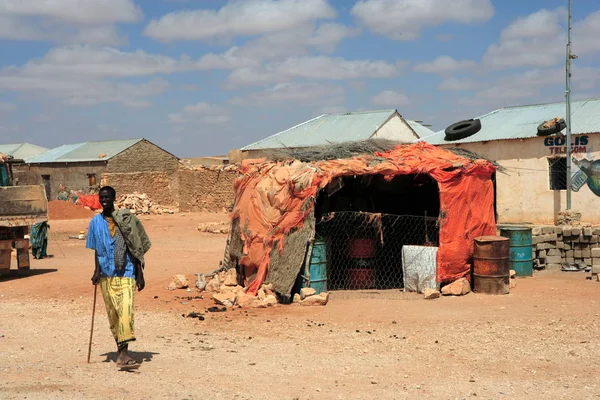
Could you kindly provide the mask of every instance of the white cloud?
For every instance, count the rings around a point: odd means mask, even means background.
[[[16,106],[13,104],[12,103],[0,102],[0,113],[6,113],[13,112],[15,109],[16,111]]]
[[[230,100],[230,104],[241,106],[251,106],[258,107],[278,105],[282,103],[290,103],[316,105],[320,105],[330,107],[340,105],[344,103],[344,89],[334,86],[315,83],[281,83],[264,91],[255,93],[245,97],[237,97]]]
[[[561,89],[564,84],[565,76],[564,68],[552,68],[550,69],[535,69],[516,74],[508,75],[498,78],[490,85],[487,88],[476,93],[476,97],[486,99],[514,99],[539,97],[542,93],[542,90],[550,90],[555,92],[558,97],[563,97],[564,92]],[[581,67],[573,66],[572,82],[574,88],[588,90],[596,87],[600,82],[600,68],[588,67]]]
[[[58,75],[69,76],[106,77],[119,77],[146,76],[158,74],[168,74],[185,71],[215,69],[228,69],[256,65],[254,61],[237,57],[230,51],[223,54],[206,54],[196,61],[185,55],[177,59],[161,55],[150,54],[140,50],[129,52],[124,52],[108,47],[99,48],[79,45],[50,49],[42,59],[30,61],[21,67],[12,67],[2,70],[6,73],[11,71],[30,76],[54,76]]]
[[[543,9],[524,17],[519,18],[502,31],[500,41],[489,46],[483,60],[486,65],[496,69],[528,67],[535,68],[553,67],[564,62],[567,36],[564,26],[567,11],[563,7],[552,10]],[[584,20],[573,22],[573,51],[580,56],[590,55],[600,51],[600,41],[598,37],[600,33],[600,10],[587,16]]]
[[[471,60],[456,60],[449,56],[440,56],[431,62],[427,63],[423,63],[415,65],[414,70],[420,72],[441,74],[445,74],[454,72],[470,70],[478,66],[476,62]]]
[[[17,0],[1,0],[0,5],[0,39],[50,41],[64,43],[108,44],[113,45],[126,41],[117,32],[115,23],[131,23],[139,20],[142,15],[141,11],[132,0],[65,0],[57,1],[31,0],[27,1]]]
[[[146,98],[162,93],[167,87],[167,83],[159,79],[154,79],[141,85],[115,81],[110,79],[146,76],[154,77],[159,74],[168,74],[186,71],[196,71],[219,68],[229,69],[258,65],[254,61],[235,56],[235,48],[223,54],[206,54],[196,61],[185,55],[177,59],[166,56],[151,54],[141,50],[130,52],[124,52],[108,47],[98,48],[85,45],[75,45],[66,47],[52,48],[40,60],[32,60],[21,66],[11,66],[0,70],[0,91],[9,91],[31,93],[39,93],[47,97],[58,98],[67,103],[86,105],[110,102],[133,106],[145,106],[149,104]]]
[[[296,28],[302,26],[311,21],[334,18],[335,10],[328,4],[327,0],[243,0],[229,2],[218,10],[203,9],[173,12],[165,15],[158,20],[151,21],[145,29],[145,35],[163,41],[186,40],[201,40],[216,37],[229,37],[258,35]]]
[[[289,81],[297,78],[317,80],[343,80],[365,78],[384,78],[396,76],[406,63],[401,62],[394,64],[383,61],[361,60],[346,60],[339,57],[318,56],[291,57],[282,62],[269,63],[257,68],[243,68],[233,71],[226,84],[230,88],[236,88],[242,86],[254,86],[272,82],[280,82]]]
[[[164,92],[168,86],[166,81],[157,79],[141,84],[135,84],[77,77],[61,76],[40,76],[30,75],[11,70],[2,70],[0,74],[0,91],[11,91],[34,95],[36,98],[40,96],[57,99],[66,104],[84,106],[105,103],[116,103],[133,107],[144,107],[150,105],[148,98],[155,96]]]
[[[271,59],[305,55],[309,53],[310,49],[314,48],[322,52],[329,53],[334,51],[339,43],[344,39],[358,35],[361,30],[334,23],[323,23],[316,27],[309,25],[299,27],[261,36],[257,39],[252,41],[237,49],[236,54],[245,58],[258,59]]]
[[[58,1],[40,0],[4,0],[0,2],[0,14],[18,17],[44,17],[66,22],[89,24],[97,24],[119,22],[136,22],[141,16],[141,10],[135,4],[134,0],[62,0]]]
[[[346,107],[342,105],[337,105],[339,106],[328,106],[322,107],[319,111],[324,114],[334,114],[343,113],[347,111]]]
[[[227,110],[220,106],[202,102],[193,104],[187,105],[180,111],[176,113],[172,113],[168,115],[169,121],[174,124],[204,123],[209,124],[222,124],[232,120]]]
[[[486,84],[484,83],[473,79],[467,78],[462,79],[454,77],[449,78],[445,79],[437,86],[437,89],[445,91],[467,91],[479,89]]]
[[[377,94],[370,99],[371,103],[379,106],[392,107],[397,108],[397,107],[410,104],[410,100],[408,96],[402,93],[396,91],[390,90],[386,90]]]
[[[395,40],[416,40],[424,28],[432,26],[438,26],[448,22],[466,24],[486,22],[494,15],[494,8],[490,0],[361,0],[356,3],[350,12],[372,31]]]

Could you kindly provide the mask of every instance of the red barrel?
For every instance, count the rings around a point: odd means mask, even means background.
[[[475,247],[473,259],[473,272],[474,290],[477,292],[491,294],[508,294],[510,286],[510,273],[509,254],[510,252],[509,239],[501,236],[483,236],[475,238]]]
[[[375,270],[367,268],[352,268],[348,270],[348,288],[352,290],[358,290],[371,289],[375,287],[376,279]]]
[[[374,239],[352,238],[348,240],[348,257],[356,259],[375,258],[375,246]]]

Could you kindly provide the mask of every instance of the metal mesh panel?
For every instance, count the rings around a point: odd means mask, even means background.
[[[402,259],[402,245],[424,245],[437,246],[439,241],[438,218],[421,216],[380,214],[359,212],[336,212],[324,215],[316,224],[316,240],[323,240],[326,244],[328,289],[333,290],[381,289],[403,288]]]
[[[567,186],[567,165],[565,157],[558,157],[554,158],[548,158],[549,168],[549,185],[551,190],[566,190]]]

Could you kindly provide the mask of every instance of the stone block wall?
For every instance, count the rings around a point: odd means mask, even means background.
[[[233,205],[235,198],[233,184],[238,175],[236,171],[202,169],[198,170],[181,170],[178,172],[179,182],[179,210],[183,212],[204,211],[218,212],[229,210]]]
[[[109,185],[115,188],[118,197],[129,194],[138,193],[144,193],[155,203],[162,206],[169,207],[177,206],[178,202],[177,183],[175,174],[160,172],[154,172],[150,173],[142,172],[136,173],[107,173],[102,175],[102,185]]]
[[[116,189],[118,196],[136,193],[145,193],[152,202],[161,206],[172,208],[181,212],[198,212],[202,211],[215,212],[228,211],[233,204],[235,199],[233,184],[238,175],[237,171],[203,169],[195,170],[186,170],[182,169],[174,173],[158,172],[118,173],[106,173],[102,175],[102,185],[110,185]]]
[[[573,265],[580,264],[585,264],[586,267],[592,268],[592,272],[596,273],[600,272],[600,227],[582,226],[548,226],[536,227],[532,229],[534,250],[537,261],[540,266],[545,266],[546,269],[560,269],[565,264]]]
[[[114,156],[108,162],[108,172],[113,173],[155,172],[168,172],[175,173],[179,167],[179,160],[173,155],[152,143],[144,139],[130,147],[121,153]]]

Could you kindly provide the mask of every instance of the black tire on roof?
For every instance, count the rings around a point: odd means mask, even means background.
[[[480,131],[481,129],[481,121],[478,119],[471,119],[467,120],[460,121],[449,126],[445,130],[445,140],[450,141],[459,140],[470,136]]]
[[[566,128],[566,124],[565,120],[561,118],[558,122],[553,125],[549,127],[544,126],[547,122],[548,121],[544,122],[538,126],[537,131],[537,135],[540,136],[546,136],[558,133]]]

